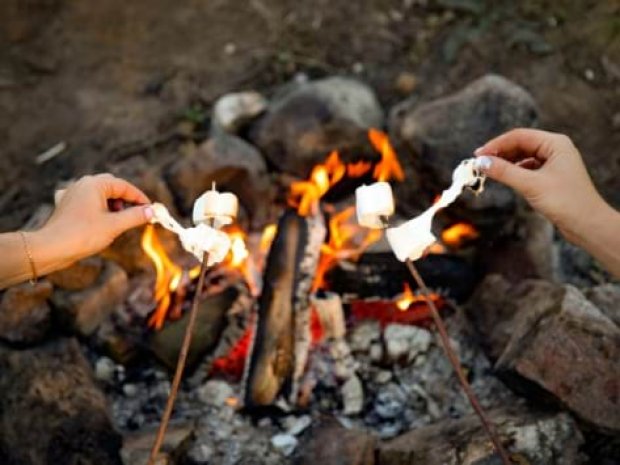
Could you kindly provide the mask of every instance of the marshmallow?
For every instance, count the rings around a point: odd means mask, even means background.
[[[426,249],[436,241],[436,237],[432,233],[432,221],[436,212],[454,202],[466,187],[470,188],[478,194],[482,192],[484,187],[485,176],[481,173],[478,159],[470,158],[462,161],[453,172],[451,186],[443,191],[439,200],[419,216],[397,227],[387,229],[386,236],[397,258],[402,262],[408,259],[416,260],[422,256]]]
[[[184,249],[195,256],[199,261],[203,261],[203,256],[205,252],[209,253],[208,264],[210,266],[219,263],[224,260],[231,246],[231,241],[227,234],[205,224],[201,224],[192,228],[184,228],[172,217],[164,205],[160,203],[155,203],[151,205],[154,213],[151,223],[159,223],[165,228],[176,234],[177,234]]]
[[[436,242],[436,237],[431,233],[432,222],[434,211],[428,209],[425,213],[397,227],[387,229],[386,236],[389,243],[398,260],[403,261],[409,259],[416,260],[422,256],[427,248]]]
[[[215,184],[212,189],[206,192],[195,201],[193,209],[193,221],[195,225],[212,221],[214,227],[218,229],[222,226],[231,224],[237,216],[238,212],[238,199],[233,193],[221,193],[215,190]]]
[[[395,208],[391,186],[386,182],[377,182],[368,186],[364,185],[356,188],[356,206],[358,223],[363,226],[373,229],[382,229],[386,227],[385,220],[394,213]]]

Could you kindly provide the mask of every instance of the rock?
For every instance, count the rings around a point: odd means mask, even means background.
[[[396,77],[395,87],[398,92],[402,95],[406,96],[412,93],[415,89],[417,85],[417,79],[414,73],[408,72],[402,72]]]
[[[250,130],[250,138],[261,150],[273,165],[286,172],[305,178],[316,163],[323,161],[332,150],[343,150],[357,146],[361,140],[366,141],[366,130],[371,127],[380,128],[383,124],[384,114],[373,91],[366,85],[356,80],[339,77],[332,77],[315,81],[291,84],[275,96],[266,113]]]
[[[232,134],[236,134],[242,127],[246,125],[267,109],[268,102],[262,94],[254,91],[246,91],[223,95],[214,103],[212,118],[212,123],[216,128],[221,129]]]
[[[480,341],[493,359],[498,358],[495,368],[501,372],[513,388],[521,391],[530,397],[547,399],[550,395],[582,419],[603,432],[620,430],[620,365],[616,362],[620,356],[620,328],[574,287],[537,280],[528,280],[514,284],[496,275],[485,278],[466,310],[480,336]]]
[[[353,375],[341,386],[341,393],[344,407],[343,412],[346,415],[356,415],[362,412],[364,404],[364,393],[362,384],[357,376]]]
[[[206,297],[199,305],[193,336],[188,355],[186,371],[191,371],[201,360],[204,355],[215,348],[226,325],[228,312],[239,295],[239,291],[234,287],[229,287],[222,292]],[[149,340],[149,346],[155,356],[171,370],[175,368],[180,352],[184,334],[189,320],[189,311],[186,311],[180,319],[166,323],[162,330],[153,333]]]
[[[174,213],[174,204],[172,195],[168,187],[161,174],[161,167],[149,161],[142,156],[135,156],[111,166],[111,171],[114,175],[127,180],[143,191],[151,200],[163,203]]]
[[[389,383],[378,392],[373,404],[374,413],[384,420],[392,420],[400,417],[403,413],[407,403],[407,396],[402,387],[395,383]]]
[[[312,465],[316,464],[327,465],[375,465],[375,448],[376,440],[370,435],[361,430],[353,429],[345,429],[339,422],[332,418],[324,418],[305,433],[298,449],[298,458],[294,461],[295,465]]]
[[[470,415],[457,420],[449,419],[427,426],[419,428],[379,445],[378,450],[378,460],[381,465],[403,465],[422,463],[426,465],[466,465],[501,463],[481,425],[477,416]],[[578,452],[583,439],[573,420],[566,413],[538,413],[515,409],[511,410],[496,410],[489,413],[498,430],[504,444],[516,463],[529,463],[539,465],[576,465],[586,463],[585,457]]]
[[[429,331],[423,328],[408,325],[394,324],[389,324],[384,331],[384,336],[386,351],[389,360],[393,362],[403,360],[407,363],[413,361],[418,354],[426,352],[431,342],[432,337]]]
[[[125,299],[128,291],[128,282],[126,273],[122,268],[113,262],[107,261],[102,272],[93,286],[80,291],[57,290],[52,297],[54,309],[60,321],[66,326],[81,335],[88,336],[94,333],[101,323],[109,317]]]
[[[107,383],[111,383],[114,379],[115,374],[116,370],[116,364],[110,358],[106,357],[100,357],[95,363],[95,376],[97,380]]]
[[[220,191],[225,190],[233,192],[238,196],[240,204],[250,216],[253,224],[259,225],[265,220],[270,204],[270,186],[265,162],[259,152],[252,146],[238,137],[222,132],[218,132],[196,149],[177,159],[168,170],[168,179],[184,213],[190,213],[195,200],[215,182]]]
[[[52,285],[47,281],[39,281],[34,286],[27,283],[12,287],[5,291],[0,300],[0,339],[13,343],[33,344],[38,342],[44,338],[51,324],[51,310],[46,300],[52,295]]]
[[[94,256],[79,261],[67,268],[54,272],[47,276],[48,280],[57,287],[68,290],[82,290],[92,285],[99,276],[103,267],[103,261],[100,257]]]
[[[298,441],[296,437],[292,435],[288,434],[277,434],[272,437],[271,442],[274,448],[280,451],[284,456],[290,456],[294,452],[296,447],[297,447]]]
[[[591,302],[618,326],[620,326],[620,285],[611,283],[608,283],[585,290],[585,294]]]
[[[578,290],[571,285],[557,286],[544,301],[538,294],[525,294],[517,303],[517,313],[512,325],[512,333],[509,343],[495,365],[498,370],[516,374],[540,388],[546,390],[583,420],[604,431],[620,432],[620,329]]]
[[[367,353],[370,351],[372,343],[380,341],[381,335],[381,330],[379,322],[375,321],[363,321],[355,327],[348,335],[349,341],[349,346],[352,352],[358,352]]]
[[[514,223],[511,233],[505,236],[495,238],[479,250],[479,260],[488,274],[498,273],[514,282],[525,279],[537,279],[556,280],[559,253],[554,238],[554,227],[548,220],[538,213],[531,211],[526,211],[515,214]]]
[[[284,422],[286,427],[287,433],[296,436],[300,435],[303,432],[312,424],[312,418],[308,415],[303,415],[299,417],[293,416],[286,417]]]
[[[64,339],[28,350],[16,351],[0,349],[0,447],[0,463],[27,465],[66,464],[101,465],[122,465],[119,453],[121,446],[121,437],[114,429],[109,418],[105,396],[95,384],[93,374],[76,340]]]
[[[527,91],[511,81],[496,75],[487,75],[470,84],[457,93],[418,105],[417,99],[408,100],[395,107],[390,116],[389,131],[401,157],[409,182],[398,185],[395,194],[407,214],[414,214],[413,207],[419,205],[415,197],[419,195],[415,179],[419,179],[424,190],[431,198],[450,185],[452,172],[462,159],[472,156],[474,150],[493,137],[515,127],[536,125],[537,111],[534,100]],[[466,217],[480,225],[497,225],[515,209],[515,196],[509,189],[491,181],[482,196],[464,195],[459,202],[465,209]]]
[[[121,455],[123,459],[123,463],[127,465],[142,465],[147,463],[157,433],[157,429],[145,429],[143,430],[124,434],[123,447],[121,451]],[[162,444],[160,455],[157,457],[156,465],[168,465],[174,463],[171,458],[174,453],[182,444],[192,436],[193,430],[193,424],[171,424],[168,428]],[[209,463],[207,462],[196,462],[199,463]]]
[[[216,380],[209,380],[202,386],[197,391],[198,398],[204,403],[208,405],[221,406],[226,404],[227,399],[234,396],[234,392],[230,385],[224,381]]]
[[[212,460],[214,453],[213,449],[209,445],[205,444],[196,444],[190,448],[187,453],[187,457],[192,465],[206,465],[213,462]]]

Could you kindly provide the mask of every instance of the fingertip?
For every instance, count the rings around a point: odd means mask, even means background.
[[[146,205],[143,210],[146,220],[149,221],[153,218],[154,214],[154,211],[150,204],[148,205]]]

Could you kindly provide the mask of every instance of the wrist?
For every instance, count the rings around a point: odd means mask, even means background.
[[[46,226],[36,231],[26,232],[25,235],[36,272],[37,276],[41,277],[55,271],[69,266],[79,258],[74,256],[72,252],[73,248],[66,240],[65,235],[54,232],[52,227]]]
[[[599,237],[605,235],[609,228],[615,228],[614,219],[618,214],[611,206],[607,204],[603,198],[597,195],[592,202],[589,202],[586,208],[580,209],[578,215],[573,217],[563,226],[559,228],[565,238],[570,242],[579,247],[586,248],[594,242],[597,242]]]

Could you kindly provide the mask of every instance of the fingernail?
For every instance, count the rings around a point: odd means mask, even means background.
[[[144,208],[144,213],[147,220],[149,220],[154,216],[154,212],[152,208],[153,207],[148,206]]]
[[[483,152],[484,146],[482,146],[475,149],[474,154],[477,155],[481,155]]]
[[[475,159],[474,163],[477,168],[483,170],[481,171],[486,171],[490,169],[492,165],[492,160],[489,156],[483,155]]]

